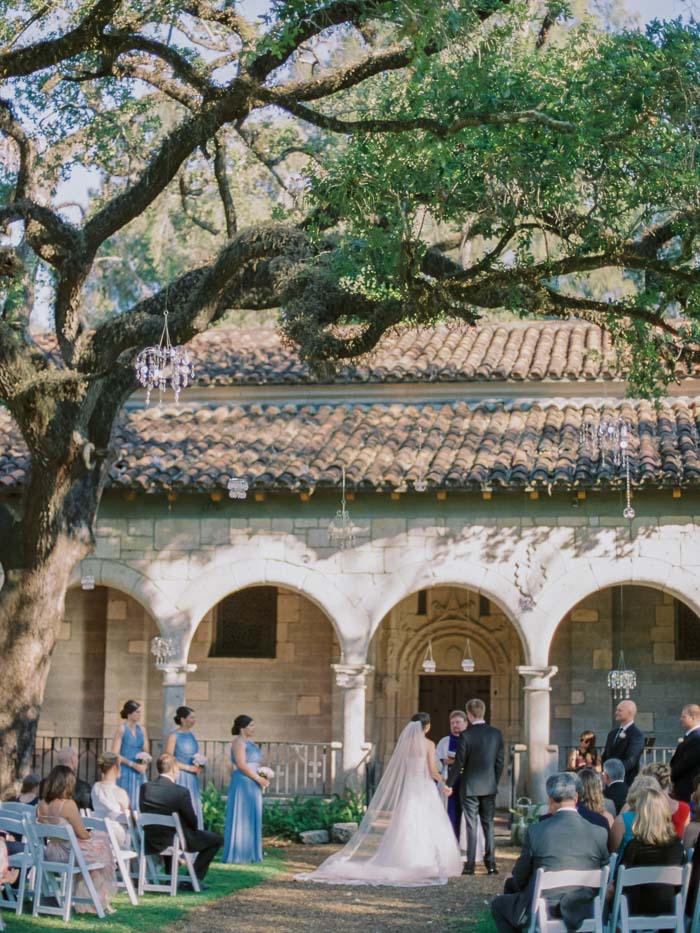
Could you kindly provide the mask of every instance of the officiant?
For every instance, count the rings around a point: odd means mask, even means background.
[[[460,736],[468,726],[468,720],[465,712],[461,710],[453,710],[450,714],[449,720],[450,726],[450,733],[439,741],[436,747],[436,756],[442,776],[446,778],[448,773],[449,767],[453,764]],[[462,819],[462,811],[461,798],[458,779],[454,786],[452,795],[446,798],[448,815],[458,841],[460,841],[460,831]]]

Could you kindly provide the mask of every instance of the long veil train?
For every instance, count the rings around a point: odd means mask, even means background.
[[[340,884],[416,886],[447,883],[447,878],[461,874],[462,862],[452,827],[440,799],[438,791],[428,771],[426,742],[421,722],[410,722],[402,731],[391,759],[372,799],[357,832],[343,849],[331,856],[313,872],[296,875],[297,880]]]

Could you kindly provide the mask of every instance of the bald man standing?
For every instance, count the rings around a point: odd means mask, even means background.
[[[693,789],[693,779],[700,774],[700,707],[696,704],[688,704],[682,710],[680,720],[681,726],[684,730],[684,735],[670,760],[671,776],[673,787],[673,796],[678,800],[689,802]]]
[[[638,709],[634,702],[626,699],[619,702],[615,711],[615,720],[619,725],[608,734],[602,756],[602,762],[612,758],[619,759],[623,763],[625,770],[625,783],[629,787],[639,771],[639,763],[644,747],[644,736],[641,730],[633,723]]]

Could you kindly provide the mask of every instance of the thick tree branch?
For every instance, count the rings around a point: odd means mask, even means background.
[[[0,99],[0,130],[13,139],[17,146],[19,153],[19,170],[15,187],[14,200],[33,196],[33,174],[35,158],[34,145],[31,139],[15,116],[11,105],[8,101]]]
[[[214,139],[215,152],[214,163],[214,170],[218,188],[224,211],[227,235],[231,238],[237,233],[237,218],[235,206],[228,178],[226,160],[226,148],[220,134],[215,134]]]

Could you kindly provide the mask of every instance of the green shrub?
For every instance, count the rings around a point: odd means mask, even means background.
[[[221,794],[210,781],[206,786],[202,794],[202,800],[203,820],[205,829],[223,834],[225,814],[225,803]]]
[[[350,792],[344,797],[336,795],[329,799],[296,797],[288,801],[272,800],[264,802],[263,813],[263,833],[290,839],[297,839],[300,833],[307,830],[324,829],[329,830],[335,822],[361,822],[365,809],[363,795]]]

